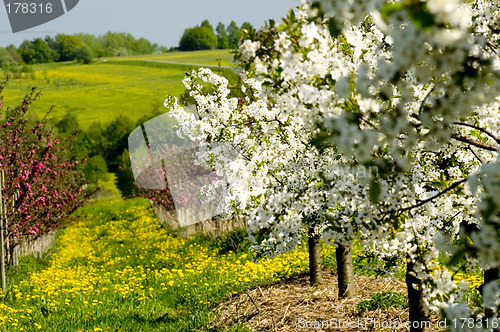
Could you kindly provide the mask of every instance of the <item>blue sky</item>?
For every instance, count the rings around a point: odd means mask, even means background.
[[[108,31],[121,32],[129,32],[137,38],[143,37],[154,43],[167,46],[177,46],[184,29],[200,24],[202,20],[208,19],[214,28],[219,21],[227,25],[231,20],[235,20],[240,26],[246,20],[256,27],[262,26],[266,20],[271,18],[278,20],[285,15],[288,9],[299,5],[301,0],[145,0],[135,1],[129,0],[80,0],[75,8],[59,18],[34,28],[13,34],[3,5],[0,9],[0,47],[14,44],[17,48],[23,40],[52,35],[59,33],[70,34],[82,32],[97,35],[102,35]]]

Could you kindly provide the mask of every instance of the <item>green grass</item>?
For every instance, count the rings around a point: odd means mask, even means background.
[[[53,252],[53,249],[43,253],[40,258],[34,255],[24,256],[19,258],[19,266],[6,265],[6,274],[8,275],[7,282],[7,287],[12,287],[18,284],[22,281],[28,279],[32,274],[37,273],[41,271],[45,268],[49,266],[50,262],[50,257]]]
[[[277,281],[307,270],[307,252],[303,246],[299,250],[259,264],[252,264],[244,231],[240,230],[215,236],[196,236],[185,239],[166,231],[152,214],[148,200],[144,199],[119,200],[113,189],[113,178],[103,184],[108,195],[78,210],[75,216],[81,220],[67,227],[59,238],[59,248],[48,260],[38,261],[28,258],[23,259],[24,273],[3,295],[0,291],[0,330],[8,332],[41,330],[45,332],[88,331],[219,331],[210,323],[214,317],[214,307],[229,295],[255,286]],[[398,305],[392,298],[373,298],[364,305],[367,309]],[[229,331],[238,332],[250,331],[236,321]],[[323,251],[323,260],[332,262],[332,248]]]
[[[390,292],[377,293],[371,296],[370,300],[364,300],[357,303],[357,308],[360,313],[367,311],[384,310],[391,308],[404,309],[408,308],[408,297],[400,293],[389,291]]]
[[[134,59],[161,61],[189,64],[205,64],[215,66],[219,65],[225,66],[229,66],[233,65],[231,51],[225,50],[210,50],[208,51],[178,52],[172,52],[163,54],[151,55],[142,55],[130,57],[126,57],[112,58],[119,61],[122,60],[127,60]]]
[[[165,54],[122,58],[107,58],[90,65],[81,65],[74,63],[55,63],[34,65],[35,80],[28,75],[26,78],[11,80],[4,91],[5,105],[14,105],[18,103],[27,92],[34,86],[42,92],[42,96],[32,107],[33,111],[40,116],[44,115],[51,106],[56,105],[51,115],[55,119],[62,117],[66,111],[74,113],[77,117],[83,129],[88,127],[95,121],[109,122],[120,114],[125,114],[135,121],[154,110],[164,110],[163,103],[168,95],[178,96],[184,92],[182,81],[187,71],[194,67],[192,63],[199,64],[217,65],[216,59],[223,59],[222,65],[230,65],[231,54],[226,50],[214,51],[178,52]],[[187,64],[173,64],[154,61],[170,61]]]
[[[51,256],[49,261],[38,262],[30,258],[23,259],[23,274],[17,277],[15,286],[11,286],[5,293],[0,292],[0,331],[45,331],[49,332],[84,331],[191,331],[209,330],[214,316],[213,308],[229,294],[260,284],[277,281],[294,273],[303,271],[307,266],[304,251],[289,254],[275,260],[252,265],[242,231],[214,236],[197,236],[185,239],[167,232],[154,216],[146,199],[120,200],[112,193],[112,179],[104,185],[111,193],[107,199],[100,199],[77,211],[75,215],[81,219],[62,230],[58,250]],[[231,331],[238,332],[249,331],[235,324]]]

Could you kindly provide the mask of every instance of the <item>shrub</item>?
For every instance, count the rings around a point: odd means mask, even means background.
[[[219,254],[225,254],[231,251],[235,252],[242,251],[247,251],[250,246],[250,243],[247,238],[247,233],[246,229],[241,228],[229,232],[223,233],[215,237],[214,241],[212,243],[212,247],[218,250]]]
[[[85,45],[77,47],[73,50],[73,55],[76,60],[80,63],[86,64],[90,64],[92,62],[93,58],[93,54],[92,50],[89,46]]]

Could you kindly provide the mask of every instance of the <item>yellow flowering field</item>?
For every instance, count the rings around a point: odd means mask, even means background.
[[[226,295],[260,283],[277,280],[305,270],[307,266],[307,252],[302,248],[271,260],[264,260],[257,264],[252,262],[250,255],[244,252],[230,252],[222,254],[201,238],[182,238],[168,233],[154,216],[145,200],[113,201],[89,210],[87,215],[65,229],[59,240],[59,249],[52,257],[50,267],[0,294],[0,325],[2,331],[181,331],[192,330],[209,322],[212,314],[210,309]]]

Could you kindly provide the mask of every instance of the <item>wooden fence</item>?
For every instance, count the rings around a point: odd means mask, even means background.
[[[240,217],[236,216],[229,220],[220,220],[216,218],[209,218],[194,224],[189,224],[193,220],[200,220],[196,217],[206,215],[205,211],[194,211],[191,209],[184,209],[182,208],[173,210],[169,210],[151,201],[152,206],[158,217],[165,227],[169,229],[180,229],[180,234],[184,236],[190,236],[196,234],[217,234],[234,230],[245,226],[245,221]]]
[[[7,263],[14,266],[18,266],[20,257],[31,255],[41,258],[43,253],[45,253],[53,245],[57,232],[58,231],[53,231],[33,240],[21,240],[17,245],[13,246],[10,244],[8,240],[6,241],[7,255],[6,254]]]

